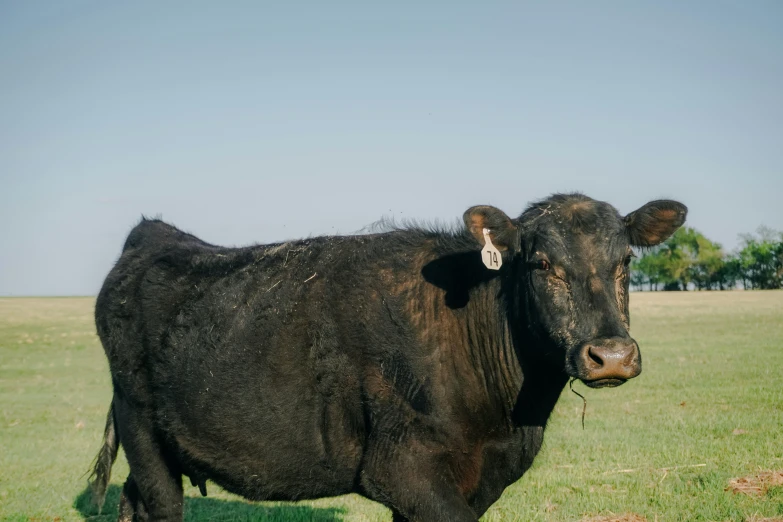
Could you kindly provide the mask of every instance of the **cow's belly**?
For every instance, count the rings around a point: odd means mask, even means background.
[[[283,335],[278,331],[274,341],[266,347],[239,342],[199,343],[196,349],[170,345],[159,377],[158,420],[180,456],[186,474],[211,479],[228,490],[254,500],[278,500],[322,497],[351,492],[362,456],[363,422],[360,388],[350,361],[335,350],[315,354],[306,339]]]
[[[296,404],[297,412],[258,415],[241,423],[241,416],[221,423],[195,425],[191,419],[188,425],[175,430],[173,438],[187,474],[212,480],[228,490],[254,500],[292,500],[337,495],[350,492],[353,487],[362,452],[360,439],[354,434],[346,432],[340,424],[346,412],[336,412],[329,406],[316,406],[300,399]]]

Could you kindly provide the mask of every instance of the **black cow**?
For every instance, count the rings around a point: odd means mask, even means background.
[[[656,246],[683,224],[687,207],[673,201],[654,201],[623,217],[610,205],[578,194],[557,195],[532,205],[517,220],[490,206],[471,207],[464,213],[465,228],[446,231],[408,228],[367,235],[315,238],[278,244],[229,249],[211,245],[158,220],[143,220],[128,236],[120,259],[107,277],[96,303],[96,327],[109,361],[114,392],[104,440],[93,474],[93,489],[101,504],[119,443],[123,444],[131,470],[121,495],[120,520],[182,520],[184,474],[206,494],[205,481],[210,480],[251,500],[298,500],[356,492],[390,507],[395,521],[476,521],[531,464],[542,443],[544,429],[556,401],[570,376],[592,387],[617,386],[641,373],[641,357],[636,343],[629,335],[628,292],[631,246]]]

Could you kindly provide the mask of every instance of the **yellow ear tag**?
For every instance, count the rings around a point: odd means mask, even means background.
[[[485,244],[481,253],[483,262],[488,269],[495,270],[499,270],[502,265],[502,257],[500,252],[492,243],[490,237],[490,230],[487,228],[483,228],[483,235],[485,240]]]

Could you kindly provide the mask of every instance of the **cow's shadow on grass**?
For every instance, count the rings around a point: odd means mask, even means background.
[[[199,498],[185,497],[185,522],[207,521],[272,522],[340,522],[345,511],[340,508],[322,508],[293,504],[268,506],[238,501],[208,498]],[[74,506],[86,521],[95,522],[113,522],[117,520],[121,487],[110,484],[102,511],[98,514],[97,509],[91,502],[90,489],[86,488],[74,501]]]

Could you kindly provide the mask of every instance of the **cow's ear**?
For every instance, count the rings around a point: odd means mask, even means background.
[[[679,202],[668,200],[656,200],[648,203],[625,217],[626,229],[631,245],[644,247],[657,245],[664,241],[676,231],[685,221],[687,213],[687,207]]]
[[[487,229],[492,243],[499,251],[513,250],[517,250],[517,228],[508,216],[502,211],[494,207],[481,205],[469,208],[463,215],[463,219],[468,230],[483,248],[485,243],[484,230]]]

